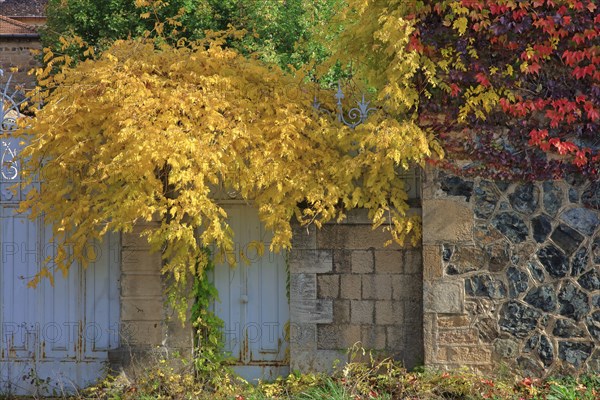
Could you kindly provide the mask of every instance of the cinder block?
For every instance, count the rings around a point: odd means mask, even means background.
[[[351,303],[351,324],[372,324],[374,319],[374,302],[370,300],[352,300]]]
[[[361,275],[341,275],[340,280],[340,297],[343,299],[352,299],[356,300],[361,299]]]
[[[372,250],[357,250],[352,252],[351,258],[352,266],[352,273],[372,273],[374,270],[374,256]]]
[[[290,347],[296,350],[313,351],[317,349],[317,324],[295,323],[290,323]]]
[[[350,250],[337,249],[339,250],[333,250],[333,268],[334,272],[344,274],[350,274],[352,271],[352,262],[351,258],[353,252]]]
[[[392,275],[384,274],[371,274],[362,276],[362,299],[392,300]]]
[[[364,348],[374,350],[382,350],[386,348],[386,328],[382,326],[369,325],[367,326],[361,326],[361,341]]]
[[[350,306],[351,300],[346,300],[337,299],[333,301],[333,324],[350,324]]]
[[[313,224],[309,225],[302,226],[296,222],[292,224],[292,248],[305,250],[306,249],[316,249],[316,228]]]
[[[423,269],[423,255],[422,257],[423,247],[408,249],[404,252],[404,273],[409,274],[417,275],[421,276]]]
[[[160,296],[155,298],[147,299],[125,298],[121,298],[121,320],[129,322],[132,321],[162,321],[165,315],[163,300]]]
[[[122,323],[120,329],[120,342],[122,346],[154,346],[161,345],[164,338],[162,322],[160,321],[141,321],[127,321]]]
[[[317,275],[317,298],[338,298],[340,291],[340,276],[337,274]]]
[[[161,275],[155,274],[137,274],[133,275],[129,274],[123,274],[121,277],[121,295],[124,297],[144,297],[161,296],[163,292],[163,288]]]
[[[381,227],[374,230],[370,225],[349,225],[351,224],[335,225],[326,225],[318,232],[317,239],[317,248],[330,249],[338,249],[367,250],[373,248],[382,248],[391,238],[390,232],[385,232]],[[402,250],[401,246],[395,242],[386,248],[392,250]],[[404,245],[410,246],[409,241]]]
[[[403,303],[391,301],[384,300],[382,301],[376,301],[375,306],[375,323],[378,325],[388,325],[401,324],[404,320],[404,316]]]
[[[314,250],[292,249],[289,254],[289,262],[290,272],[295,273],[325,273],[332,272],[333,264],[332,252],[328,250]]]
[[[403,273],[404,255],[402,251],[392,250],[375,250],[375,264],[376,272],[380,274],[383,273],[388,273],[399,274]]]
[[[422,285],[421,281],[417,276],[413,275],[394,275],[390,278],[392,286],[392,298],[395,300],[412,300],[419,299],[419,303],[422,296]]]
[[[148,250],[126,249],[121,250],[121,259],[122,271],[123,273],[134,272],[142,272],[149,273],[153,272],[159,274],[161,270],[161,255],[158,253],[153,253]]]

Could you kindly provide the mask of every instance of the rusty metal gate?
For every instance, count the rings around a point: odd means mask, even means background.
[[[64,279],[58,273],[53,287],[46,279],[34,290],[26,285],[39,270],[47,256],[52,256],[55,248],[50,241],[51,231],[41,219],[31,220],[23,213],[17,213],[18,203],[24,198],[27,188],[20,185],[21,167],[19,156],[22,140],[14,137],[19,117],[18,92],[9,93],[10,78],[0,92],[0,260],[0,397],[4,394],[27,395],[65,393],[92,383],[104,375],[108,351],[118,345],[119,297],[118,289],[120,244],[118,236],[108,237],[101,243],[91,243],[93,258],[87,270],[72,265],[68,278]]]
[[[224,259],[216,265],[213,278],[221,300],[214,303],[214,311],[224,322],[225,349],[235,360],[234,370],[247,380],[269,379],[288,374],[289,368],[288,344],[286,340],[287,324],[289,320],[289,306],[286,291],[287,274],[284,254],[270,253],[269,248],[270,237],[259,221],[257,211],[249,205],[233,203],[225,206],[228,216],[228,220],[235,234],[235,246],[233,255],[238,264],[231,268]],[[264,253],[261,254],[258,243],[264,243]]]

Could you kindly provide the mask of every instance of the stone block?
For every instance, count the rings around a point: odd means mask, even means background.
[[[422,303],[419,301],[405,300],[407,301],[403,301],[404,309],[404,324],[416,324],[420,326],[422,325],[422,321],[423,313]]]
[[[121,264],[123,273],[136,272],[146,272],[144,273],[154,272],[160,275],[161,267],[161,257],[159,253],[153,253],[148,250],[124,249],[121,252]]]
[[[317,298],[338,298],[340,293],[340,276],[337,274],[329,274],[325,275],[317,275]]]
[[[464,286],[460,281],[442,282],[429,282],[425,281],[423,285],[423,302],[424,312],[429,312],[455,314],[462,314],[464,310]]]
[[[337,273],[348,274],[352,272],[352,263],[351,257],[353,252],[350,250],[345,250],[339,249],[337,250],[333,250],[333,271]]]
[[[304,300],[309,299],[317,299],[317,285],[316,274],[304,273],[290,273],[290,301],[292,302]]]
[[[393,300],[410,300],[421,299],[422,295],[422,284],[420,279],[414,275],[391,275],[392,295]]]
[[[355,299],[353,300],[361,299],[361,275],[341,275],[340,280],[340,297],[343,299]]]
[[[317,345],[318,349],[348,349],[361,340],[361,329],[360,325],[317,325]]]
[[[124,297],[137,297],[160,296],[163,292],[162,280],[160,274],[123,274],[121,277],[121,295]]]
[[[163,301],[162,297],[158,297],[147,299],[125,298],[121,298],[121,321],[162,321],[165,315]]]
[[[337,299],[333,301],[333,324],[350,324],[350,308],[351,300],[341,300]]]
[[[312,351],[316,350],[317,346],[317,324],[297,323],[290,323],[290,347],[295,350]]]
[[[471,322],[467,315],[454,315],[450,316],[438,316],[437,320],[437,324],[439,328],[449,328],[464,327],[468,327]]]
[[[423,280],[434,280],[443,277],[443,268],[441,252],[441,247],[438,245],[423,245]]]
[[[374,319],[374,302],[370,300],[352,300],[351,303],[351,324],[372,324]]]
[[[372,273],[374,270],[374,256],[372,250],[357,250],[352,252],[351,256],[352,272],[355,273]]]
[[[423,316],[423,332],[424,354],[424,365],[431,365],[437,360],[436,356],[437,348],[437,342],[435,338],[437,332],[436,325],[436,315],[432,313],[425,313]],[[389,333],[388,336],[389,339]]]
[[[440,347],[438,353],[438,361],[448,363],[461,365],[470,364],[487,364],[491,363],[492,349],[488,346],[449,346],[447,347]]]
[[[135,321],[121,322],[120,333],[120,342],[122,346],[154,346],[161,345],[164,338],[162,322],[160,321],[142,321],[139,320]]]
[[[381,274],[374,275],[362,275],[362,298],[365,299],[392,300],[392,275],[385,274]]]
[[[382,301],[376,301],[375,306],[375,323],[378,325],[388,325],[401,324],[404,320],[404,310],[403,303],[399,302],[389,301],[386,300]]]
[[[320,250],[292,249],[289,254],[289,267],[291,273],[325,273],[332,272],[333,266],[333,261],[332,252],[327,250]]]
[[[364,348],[374,350],[382,350],[386,348],[386,327],[380,326],[369,325],[367,326],[361,326],[361,341]]]
[[[295,301],[290,303],[290,321],[293,323],[318,323],[325,324],[333,322],[333,307],[332,300],[320,299],[315,300],[305,300]]]
[[[313,225],[308,225],[302,226],[298,223],[292,223],[292,248],[304,250],[309,249],[316,249],[316,227]]]
[[[444,329],[440,329],[438,333],[438,341],[439,345],[458,344],[478,344],[478,333],[476,329],[468,328],[470,329],[454,329],[448,330]]]
[[[343,367],[347,361],[347,357],[345,351],[331,350],[320,350],[312,352],[298,351],[291,350],[290,355],[290,369],[293,371],[298,371],[305,373],[317,371],[332,372],[334,364],[339,367]]]
[[[375,250],[375,268],[377,273],[391,273],[395,274],[404,273],[403,268],[404,262],[403,258],[404,254],[402,251],[388,250]]]
[[[455,242],[460,242],[471,241],[473,237],[474,214],[471,208],[461,201],[450,199],[429,199],[423,201],[423,244],[433,244],[450,241]]]

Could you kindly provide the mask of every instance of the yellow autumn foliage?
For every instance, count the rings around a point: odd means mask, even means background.
[[[366,208],[376,227],[389,229],[394,240],[404,243],[408,235],[416,242],[421,230],[415,217],[407,215],[407,197],[400,174],[414,164],[422,164],[430,152],[430,138],[410,120],[397,119],[380,111],[352,131],[325,114],[317,114],[311,107],[312,91],[302,83],[302,76],[293,77],[220,45],[220,38],[193,45],[159,47],[141,40],[117,41],[99,57],[66,67],[52,76],[40,70],[45,88],[42,93],[43,107],[36,111],[27,131],[29,144],[23,152],[32,180],[42,177],[41,191],[31,190],[21,209],[31,209],[32,217],[42,216],[53,225],[54,239],[59,243],[55,263],[66,274],[74,259],[84,263],[86,242],[100,238],[108,231],[131,232],[135,224],[145,221],[160,221],[159,228],[147,228],[142,234],[155,250],[163,252],[164,272],[182,283],[188,273],[196,274],[206,261],[201,247],[214,244],[227,253],[232,249],[233,234],[226,221],[227,215],[215,197],[215,192],[235,190],[240,196],[255,205],[264,224],[273,231],[272,249],[290,248],[292,219],[319,226],[328,221],[342,219],[349,209]]]

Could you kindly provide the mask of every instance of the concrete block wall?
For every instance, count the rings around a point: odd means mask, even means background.
[[[378,351],[402,361],[409,368],[423,363],[422,320],[422,264],[420,248],[400,247],[396,245],[384,247],[387,237],[386,233],[373,229],[365,213],[354,213],[343,223],[326,225],[320,230],[297,226],[294,231],[293,246],[290,256],[290,352],[291,370],[329,370],[335,360],[346,361],[346,350],[359,341],[366,349]]]
[[[176,353],[190,357],[192,349],[192,330],[189,323],[182,325],[175,313],[168,308],[164,294],[164,279],[161,273],[161,255],[150,251],[147,241],[138,235],[150,224],[138,224],[131,233],[122,233],[120,296],[120,315],[121,319],[120,340],[120,348],[110,354],[112,367],[116,369],[123,369],[128,372],[134,371],[148,356],[169,357]]]

